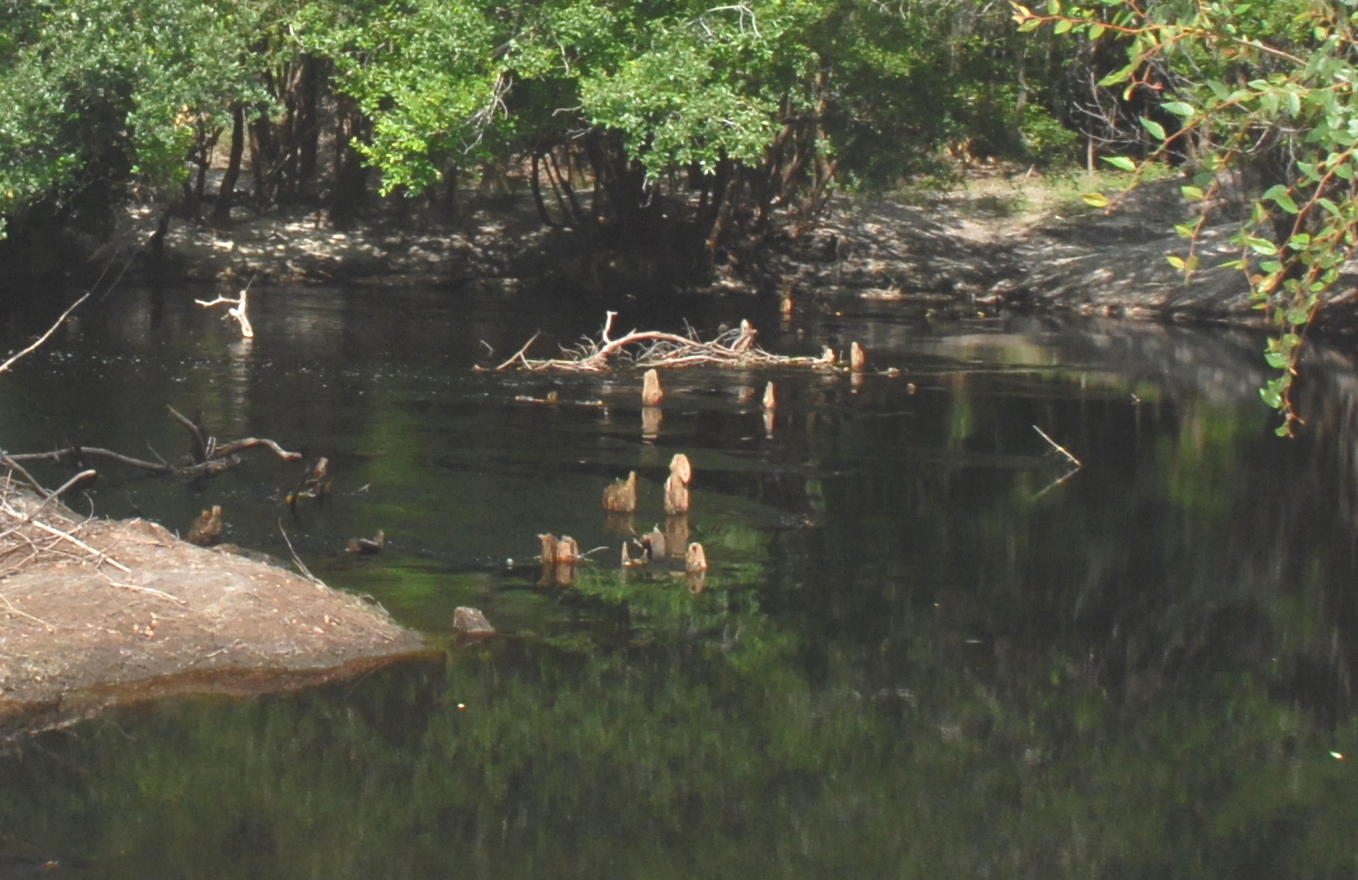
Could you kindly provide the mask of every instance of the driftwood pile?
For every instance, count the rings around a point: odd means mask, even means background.
[[[127,567],[81,539],[81,533],[90,520],[73,517],[70,511],[55,501],[55,493],[39,498],[20,488],[10,477],[0,480],[0,579],[36,564],[48,562],[73,561],[128,573]],[[0,597],[10,615],[29,616],[10,605],[6,597]]]
[[[716,366],[746,368],[799,366],[817,368],[836,367],[836,356],[828,348],[820,357],[797,357],[771,354],[755,344],[757,332],[748,321],[742,321],[739,327],[725,331],[712,340],[704,342],[693,333],[687,336],[661,331],[632,331],[616,339],[609,338],[616,312],[609,311],[599,340],[584,338],[575,348],[565,350],[562,358],[530,359],[525,354],[540,334],[536,334],[514,356],[497,366],[498,371],[516,367],[532,371],[565,371],[596,372],[609,369],[620,363],[629,363],[635,366],[676,368],[698,366]]]

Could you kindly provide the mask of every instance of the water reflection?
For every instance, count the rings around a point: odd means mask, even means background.
[[[1095,321],[1072,327],[1030,318],[935,327],[910,316],[829,316],[767,332],[766,347],[811,352],[859,339],[882,372],[846,375],[667,375],[662,425],[645,438],[638,379],[472,373],[482,341],[510,353],[552,315],[414,291],[389,299],[335,290],[261,294],[256,339],[247,349],[211,316],[168,302],[158,323],[145,320],[138,300],[86,316],[81,331],[0,383],[7,449],[47,448],[73,435],[130,451],[183,445],[163,406],[203,407],[209,424],[331,458],[335,491],[291,514],[281,500],[300,474],[265,456],[200,488],[108,472],[92,499],[103,513],[135,509],[174,525],[211,502],[235,512],[230,540],[286,557],[276,527],[282,518],[308,566],[332,583],[372,595],[446,651],[351,682],[247,702],[188,698],[132,709],[23,745],[0,763],[0,863],[27,866],[50,860],[100,876],[597,876],[758,876],[1327,877],[1351,871],[1355,798],[1347,755],[1358,750],[1353,708],[1358,380],[1346,356],[1317,350],[1299,395],[1309,428],[1299,441],[1278,441],[1255,390],[1262,374],[1253,337]],[[695,590],[677,552],[644,566],[620,566],[620,544],[655,529],[672,549],[700,540],[712,565]],[[578,565],[528,565],[547,532],[609,549]],[[666,517],[663,485],[677,451],[695,466],[688,516]],[[636,470],[637,511],[612,524],[599,504],[604,486]],[[455,607],[479,607],[503,635],[474,645],[452,640]],[[344,554],[348,536],[387,533],[380,557]],[[1081,459],[1075,475],[1033,426]],[[755,392],[776,380],[776,424]]]

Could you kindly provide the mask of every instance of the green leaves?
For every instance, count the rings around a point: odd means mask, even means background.
[[[1099,87],[1118,90],[1123,99],[1159,91],[1158,110],[1173,117],[1178,125],[1169,127],[1165,116],[1140,115],[1136,120],[1149,153],[1143,164],[1165,156],[1172,142],[1192,143],[1196,171],[1192,183],[1180,187],[1186,201],[1209,205],[1223,171],[1261,177],[1267,182],[1233,240],[1241,248],[1239,257],[1224,264],[1246,273],[1256,308],[1267,312],[1279,335],[1267,355],[1268,364],[1284,373],[1260,392],[1264,400],[1281,412],[1285,434],[1296,418],[1288,396],[1299,349],[1299,329],[1313,320],[1324,293],[1337,276],[1339,262],[1358,244],[1358,105],[1350,99],[1358,74],[1349,39],[1351,4],[1311,4],[1303,10],[1295,5],[1206,0],[1189,5],[1135,3],[1130,0],[1085,0],[1039,18],[1047,22],[1072,21],[1071,33],[1090,15],[1116,24],[1126,41],[1126,62],[1099,80]],[[1206,213],[1196,222],[1177,225],[1179,235],[1195,241]],[[1110,165],[1132,172],[1138,165],[1129,157],[1105,157]],[[1170,265],[1191,272],[1191,259],[1171,254]]]
[[[1167,136],[1166,132],[1162,125],[1144,116],[1139,118],[1139,122],[1151,136],[1158,140],[1164,141]]]
[[[96,183],[109,184],[133,176],[163,190],[172,186],[185,174],[185,155],[199,124],[210,125],[236,100],[263,102],[264,93],[246,65],[262,10],[244,0],[205,4],[184,0],[34,0],[5,12],[0,75],[0,211],[12,215],[43,199],[54,199]]]
[[[1261,200],[1272,201],[1288,213],[1294,215],[1299,213],[1299,209],[1293,199],[1289,187],[1278,183],[1261,195]]]

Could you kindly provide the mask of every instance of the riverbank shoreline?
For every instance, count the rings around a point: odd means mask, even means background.
[[[1230,239],[1238,226],[1239,207],[1217,206],[1221,220],[1206,226],[1197,245],[1201,269],[1186,280],[1165,257],[1187,254],[1188,245],[1173,227],[1193,214],[1179,194],[1177,178],[1153,181],[1117,199],[1109,210],[1090,208],[1049,182],[995,173],[946,190],[910,194],[834,196],[821,221],[800,235],[776,234],[753,254],[720,255],[710,277],[691,291],[740,296],[776,296],[787,313],[839,295],[919,303],[935,311],[966,316],[1003,310],[1036,310],[1148,320],[1266,327],[1266,316],[1254,307],[1243,272],[1217,266],[1240,255]],[[129,260],[137,274],[165,283],[214,283],[226,290],[279,283],[352,284],[378,288],[418,283],[500,290],[546,285],[589,294],[635,296],[658,289],[655,268],[541,223],[528,193],[470,193],[462,199],[456,217],[421,213],[391,200],[381,202],[361,220],[336,228],[319,211],[298,209],[259,213],[240,207],[228,231],[198,221],[172,220],[154,259],[146,247],[158,220],[149,206],[132,207],[123,230],[90,260]],[[1327,295],[1314,323],[1317,330],[1346,333],[1358,328],[1358,264],[1351,264]]]

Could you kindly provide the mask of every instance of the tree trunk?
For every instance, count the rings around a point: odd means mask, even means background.
[[[244,149],[244,106],[238,101],[232,108],[232,129],[228,161],[212,216],[212,223],[215,227],[223,229],[230,227],[230,216],[233,205],[236,184],[239,177]]]
[[[329,210],[332,221],[338,222],[348,218],[365,199],[367,183],[367,167],[363,164],[362,157],[352,145],[353,140],[360,139],[366,124],[361,112],[352,98],[341,95],[339,99],[334,147],[334,171]]]

